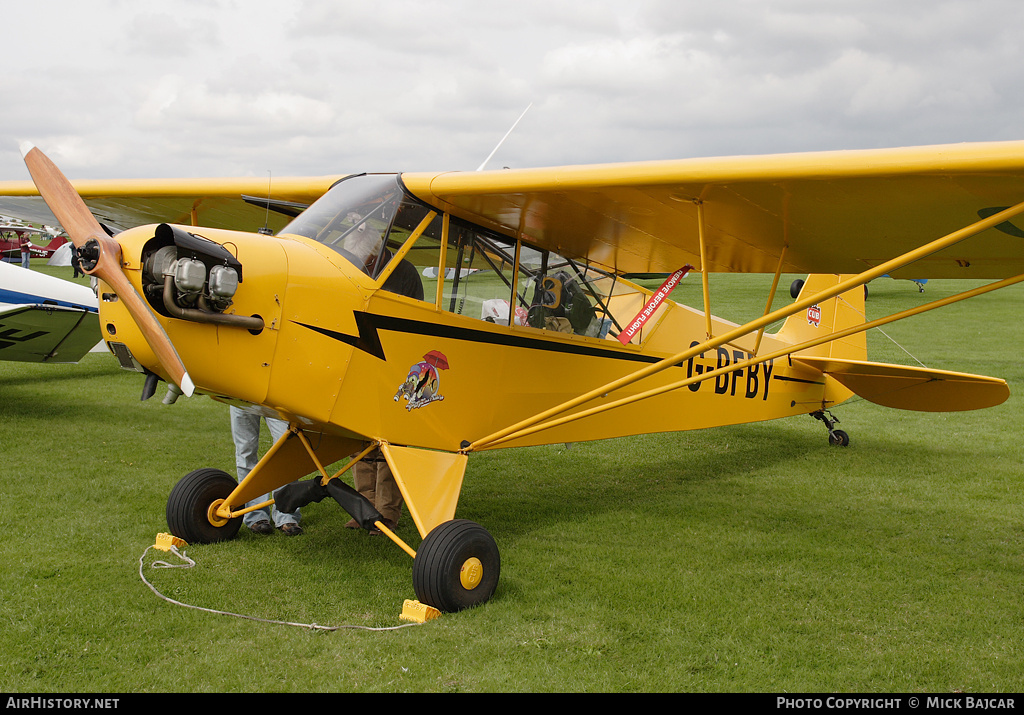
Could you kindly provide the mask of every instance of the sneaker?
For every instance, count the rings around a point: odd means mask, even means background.
[[[294,536],[299,535],[303,533],[301,526],[297,523],[286,523],[279,527],[278,527],[284,534],[290,536]]]
[[[265,535],[273,533],[273,528],[271,524],[268,520],[261,520],[249,526],[250,530],[257,534]]]

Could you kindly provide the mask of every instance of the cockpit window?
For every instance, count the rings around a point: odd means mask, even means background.
[[[425,230],[405,256],[423,278],[426,299],[435,302],[439,309],[501,325],[537,328],[588,337],[614,338],[618,333],[620,312],[628,312],[641,296],[630,284],[618,280],[615,275],[598,270],[582,261],[573,261],[550,251],[535,248],[509,237],[497,234],[451,216],[448,229],[444,234]]]
[[[550,251],[536,249],[524,245],[521,250],[520,263],[520,281],[523,287],[524,306],[527,310],[527,324],[533,327],[592,337],[615,337],[619,328],[612,305],[628,289],[612,275],[580,261],[574,261]]]
[[[363,175],[340,181],[280,232],[308,237],[332,248],[358,268],[375,278],[383,271],[390,252],[386,251],[386,240],[404,196],[396,175]]]

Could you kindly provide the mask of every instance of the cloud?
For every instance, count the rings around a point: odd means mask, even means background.
[[[101,1],[40,0],[5,8],[5,18],[21,32],[8,34],[0,95],[16,103],[0,120],[0,179],[25,177],[16,145],[21,138],[60,146],[76,176],[203,176],[266,172],[308,174],[358,170],[473,169],[482,161],[528,104],[531,111],[493,159],[495,165],[521,166],[1018,138],[1024,64],[1017,34],[1024,6],[1006,0],[862,2],[639,0],[626,4],[602,0],[524,0],[509,4],[430,0],[371,3],[340,0]]]
[[[198,83],[179,75],[167,75],[158,79],[143,98],[134,116],[134,123],[139,129],[159,132],[171,127],[191,133],[196,132],[208,134],[213,138],[243,134],[272,135],[293,130],[298,127],[315,130],[331,125],[336,112],[331,105],[321,100],[296,93],[274,89],[257,88],[244,91],[235,88],[215,91],[205,83]]]
[[[186,61],[197,53],[207,51],[211,48],[219,48],[223,46],[217,27],[201,22],[196,22],[197,18],[193,15],[185,16],[158,11],[129,16],[124,28],[125,36],[124,48],[126,53],[137,58],[145,58],[171,61],[182,60]]]

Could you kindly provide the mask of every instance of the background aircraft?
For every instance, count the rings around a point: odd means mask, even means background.
[[[200,469],[185,476],[171,492],[166,513],[173,533],[192,542],[233,538],[248,500],[285,484],[277,499],[281,509],[332,496],[365,528],[379,528],[413,557],[413,582],[420,600],[445,612],[483,603],[494,593],[501,565],[494,539],[479,525],[454,517],[467,459],[475,451],[811,415],[825,424],[832,444],[849,444],[828,410],[855,394],[888,407],[932,411],[974,409],[1000,404],[1009,392],[998,378],[867,362],[864,330],[1024,280],[1024,247],[1010,229],[1024,207],[1024,142],[874,151],[728,158],[474,173],[375,174],[278,182],[267,200],[242,195],[243,182],[150,183],[145,190],[192,208],[180,215],[196,225],[203,205],[221,206],[220,219],[237,209],[295,216],[276,236],[162,223],[108,235],[89,209],[128,221],[135,200],[153,215],[136,182],[71,185],[38,149],[26,148],[26,159],[39,193],[82,252],[85,269],[98,278],[103,336],[123,366],[146,374],[146,395],[161,378],[176,393],[201,393],[290,421],[291,428],[240,485],[220,470]],[[359,460],[378,448],[394,472],[423,541],[415,551],[384,526],[373,508],[326,466],[354,453]],[[990,284],[875,320],[864,316],[863,286],[876,277],[994,279]],[[764,315],[741,326],[712,316],[709,275],[718,271],[772,274]],[[680,272],[697,265],[703,285],[703,310],[679,305],[622,278],[624,274]],[[782,273],[809,274],[796,302],[776,309],[772,302]],[[482,306],[499,298],[525,313],[525,320],[487,321]],[[36,188],[24,183],[0,185],[5,207],[34,199]],[[437,269],[414,296],[395,287],[424,279],[427,267]]]
[[[76,363],[101,342],[100,336],[97,297],[90,288],[0,261],[0,360],[27,362],[45,362]]]
[[[30,249],[32,256],[49,258],[62,245],[68,242],[65,236],[57,235],[57,231],[49,229],[41,229],[18,222],[11,222],[5,219],[0,219],[0,253],[3,259],[15,262],[20,262],[20,237],[25,234],[29,234],[30,240],[34,236],[48,238],[49,242],[44,247],[33,242]]]

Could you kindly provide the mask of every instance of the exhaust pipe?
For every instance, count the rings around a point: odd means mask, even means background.
[[[174,296],[174,275],[164,275],[163,300],[165,308],[173,317],[188,321],[244,328],[251,331],[261,332],[265,326],[263,319],[257,316],[247,316],[219,313],[204,309],[205,301],[200,298],[198,309],[181,308],[176,304]]]

